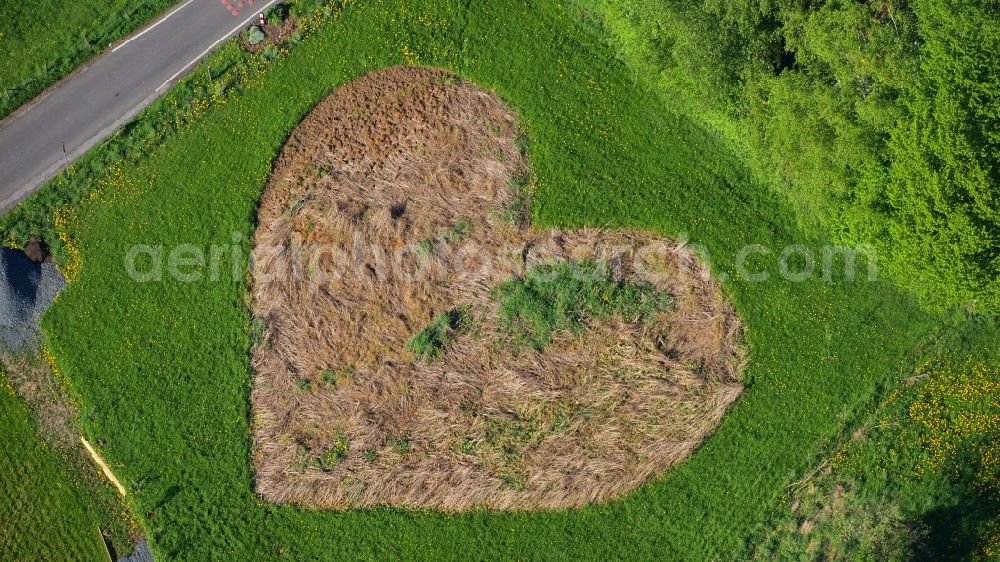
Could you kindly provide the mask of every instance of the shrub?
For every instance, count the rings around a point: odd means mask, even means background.
[[[933,308],[964,305],[983,310],[1000,310],[1000,171],[996,156],[1000,151],[999,76],[993,58],[1000,46],[1000,9],[997,4],[933,0],[861,2],[722,3],[713,0],[645,2],[617,0],[580,0],[595,11],[614,35],[622,56],[673,99],[680,99],[696,119],[718,124],[740,144],[746,144],[749,167],[788,196],[802,226],[817,233],[830,233],[840,243],[875,247],[891,276]]]
[[[270,6],[265,12],[265,21],[267,25],[275,26],[281,24],[285,18],[285,12],[277,6]]]
[[[252,44],[256,44],[266,39],[266,35],[259,27],[255,25],[247,29],[244,34],[244,38],[248,43]]]

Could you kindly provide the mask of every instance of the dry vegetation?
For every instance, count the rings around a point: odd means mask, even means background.
[[[79,427],[77,427],[78,413],[70,399],[69,390],[66,386],[65,381],[58,376],[47,361],[45,350],[28,349],[17,353],[8,352],[0,353],[0,368],[10,381],[17,395],[31,407],[38,422],[38,431],[50,446],[62,451],[78,450]]]
[[[682,244],[641,232],[533,230],[525,222],[531,174],[520,148],[517,119],[496,97],[437,69],[396,68],[374,73],[340,88],[323,102],[295,129],[277,162],[259,208],[252,309],[262,334],[252,353],[257,378],[252,392],[257,489],[265,499],[314,507],[343,508],[386,504],[453,511],[479,507],[502,509],[563,508],[610,500],[649,480],[692,452],[741,392],[740,375],[745,355],[740,343],[741,325],[702,263]],[[542,349],[515,344],[498,309],[497,286],[559,259],[604,265],[608,281],[653,289],[670,304],[644,316],[587,318],[585,331],[560,330]],[[434,324],[445,338],[435,358],[415,355],[412,338]]]

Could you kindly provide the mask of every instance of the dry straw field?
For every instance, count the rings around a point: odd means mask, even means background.
[[[258,491],[266,500],[324,508],[389,505],[457,511],[480,507],[507,510],[567,508],[611,500],[646,482],[685,457],[707,436],[742,390],[741,372],[745,359],[741,323],[698,258],[680,243],[637,231],[532,229],[527,211],[533,183],[516,116],[495,96],[440,70],[407,66],[375,72],[335,90],[296,128],[276,162],[258,211],[251,307],[261,332],[253,351],[254,464]]]

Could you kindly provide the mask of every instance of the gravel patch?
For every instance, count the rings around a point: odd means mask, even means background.
[[[153,557],[146,540],[142,539],[136,543],[135,548],[132,554],[126,557],[119,558],[116,562],[153,562]]]
[[[54,301],[57,295],[66,285],[66,281],[50,260],[40,263],[30,260],[25,253],[19,250],[5,248],[0,250],[0,345],[10,351],[19,351],[35,341],[38,330],[38,320]]]

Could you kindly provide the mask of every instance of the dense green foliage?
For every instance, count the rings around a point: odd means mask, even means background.
[[[563,330],[578,333],[582,332],[588,320],[618,316],[629,322],[638,320],[665,308],[668,303],[667,296],[657,293],[652,285],[618,282],[609,279],[603,268],[592,262],[567,261],[562,263],[536,266],[524,277],[506,281],[496,289],[495,297],[499,302],[498,310],[509,338],[516,345],[526,345],[540,351],[550,340],[553,332]]]
[[[820,447],[857,419],[875,394],[911,363],[907,354],[936,321],[888,284],[813,277],[795,284],[774,275],[762,283],[739,278],[733,256],[751,241],[777,249],[794,242],[816,248],[826,240],[795,227],[793,214],[708,134],[665,106],[656,94],[635,82],[576,12],[554,5],[511,1],[467,7],[461,2],[365,2],[350,5],[331,23],[275,59],[251,57],[249,78],[217,99],[204,71],[193,72],[183,88],[206,96],[177,100],[195,116],[154,142],[104,146],[94,158],[113,150],[136,151],[99,174],[67,173],[28,202],[79,201],[75,215],[54,228],[68,240],[65,256],[79,272],[43,322],[59,364],[80,396],[86,433],[106,442],[105,455],[131,493],[159,560],[230,558],[260,559],[457,558],[484,554],[497,557],[733,559],[757,536],[784,495],[786,485],[806,471]],[[386,509],[343,512],[315,512],[262,503],[253,492],[248,391],[252,378],[248,360],[251,326],[242,279],[134,282],[121,264],[131,245],[232,244],[245,256],[256,204],[276,153],[297,121],[332,88],[375,69],[406,62],[445,66],[500,94],[523,118],[537,183],[533,214],[539,226],[611,225],[648,228],[702,245],[747,325],[752,362],[746,373],[748,388],[714,435],[690,460],[621,501],[570,512],[448,515]],[[133,127],[156,129],[163,115],[151,111]],[[25,209],[17,216],[44,218]],[[775,272],[775,263],[755,267]]]
[[[0,0],[0,50],[5,56],[0,59],[0,118],[5,116],[103,49],[175,3],[175,0],[76,0],[69,2],[58,0]]]
[[[615,34],[621,55],[669,97],[682,98],[694,118],[713,123],[747,149],[751,167],[785,193],[805,228],[832,232],[839,242],[875,247],[886,272],[934,306],[964,304],[983,309],[1000,309],[1000,170],[997,165],[1000,142],[1000,71],[994,57],[1000,46],[1000,5],[989,1],[931,0],[721,2],[717,0],[580,0]]]
[[[82,491],[71,477],[65,462],[39,438],[31,421],[28,409],[13,393],[4,378],[0,378],[0,483],[0,557],[8,561],[61,560],[100,561],[108,559],[96,516],[88,507],[88,501],[81,497]]]

